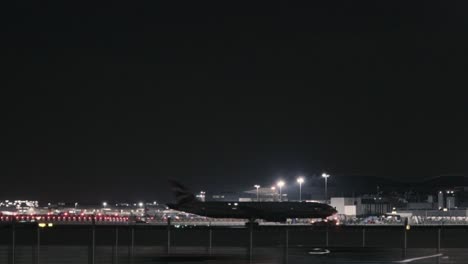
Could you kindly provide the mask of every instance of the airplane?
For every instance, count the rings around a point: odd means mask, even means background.
[[[175,181],[171,181],[176,198],[176,203],[171,203],[167,204],[168,208],[175,210],[212,218],[228,218],[247,219],[253,224],[258,218],[271,222],[285,222],[289,219],[296,218],[320,218],[324,219],[338,212],[334,208],[326,204],[311,202],[224,202],[213,201],[203,202],[196,199],[195,195],[188,190],[185,186]]]

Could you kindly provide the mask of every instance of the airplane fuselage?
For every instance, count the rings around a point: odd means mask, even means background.
[[[213,218],[230,218],[253,219],[263,219],[269,221],[277,221],[282,222],[289,218],[325,218],[336,213],[336,210],[332,207],[328,205],[319,203],[299,202],[201,202],[198,201],[187,204],[180,205],[176,204],[168,204],[169,208],[180,211]]]

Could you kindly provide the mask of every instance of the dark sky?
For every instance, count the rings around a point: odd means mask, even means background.
[[[326,171],[333,175],[363,175],[394,178],[399,180],[427,178],[443,174],[462,174],[467,172],[467,96],[462,92],[467,88],[468,40],[466,1],[344,1],[271,2],[266,3],[218,1],[116,1],[90,5],[76,1],[46,2],[14,1],[14,6],[2,9],[1,58],[3,66],[1,100],[1,182],[0,198],[24,198],[74,200],[170,199],[167,178],[176,178],[197,190],[204,189],[210,191],[245,187],[255,184],[268,185],[280,177],[291,181],[299,173],[310,177]]]

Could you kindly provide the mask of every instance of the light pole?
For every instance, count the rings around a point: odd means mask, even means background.
[[[259,191],[260,185],[254,185],[254,186],[256,189],[257,203],[259,200]]]
[[[325,180],[325,200],[328,200],[327,185],[327,181],[330,176],[329,174],[323,173],[322,176]]]
[[[281,180],[279,181],[278,181],[277,185],[279,188],[280,201],[282,201],[282,188],[285,184],[285,182]]]
[[[299,177],[297,180],[297,181],[299,184],[299,199],[300,203],[302,201],[301,196],[302,183],[304,183],[304,179],[303,177]]]

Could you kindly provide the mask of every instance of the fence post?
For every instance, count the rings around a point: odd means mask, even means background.
[[[212,232],[211,223],[209,226],[209,232],[208,251],[209,255],[213,254],[212,253]]]
[[[91,260],[91,264],[95,264],[95,253],[96,249],[95,236],[95,225],[94,220],[93,218],[93,223],[91,231]]]
[[[16,242],[16,235],[15,224],[13,221],[12,226],[12,234],[11,255],[11,264],[15,264],[15,258]]]
[[[171,218],[169,218],[171,217],[167,218],[167,254],[170,254],[171,240]]]
[[[439,227],[437,231],[438,235],[437,242],[437,253],[440,253],[441,247],[441,228]]]
[[[114,264],[118,264],[118,228],[116,225],[115,230],[115,236],[114,253],[114,257],[113,255],[114,260],[113,262]]]
[[[251,221],[247,223],[249,227],[249,259],[250,263],[252,261],[253,253],[253,229],[254,223],[255,222]]]
[[[364,226],[362,229],[362,247],[365,247],[366,245],[366,231]]]
[[[289,251],[288,253],[289,245],[289,227],[288,229],[289,225],[287,224],[286,223],[285,232],[285,241],[284,258],[284,263],[287,264],[288,262],[288,255]]]
[[[405,225],[404,234],[403,249],[403,257],[406,257],[407,253],[407,230]]]
[[[37,237],[36,254],[36,264],[40,264],[40,259],[39,261],[40,257],[40,228],[38,225],[37,230]]]
[[[129,260],[130,264],[133,264],[134,260],[134,226],[131,226],[130,229],[130,243]]]
[[[326,239],[325,243],[326,247],[329,247],[329,228],[327,223],[326,230],[325,239]]]

